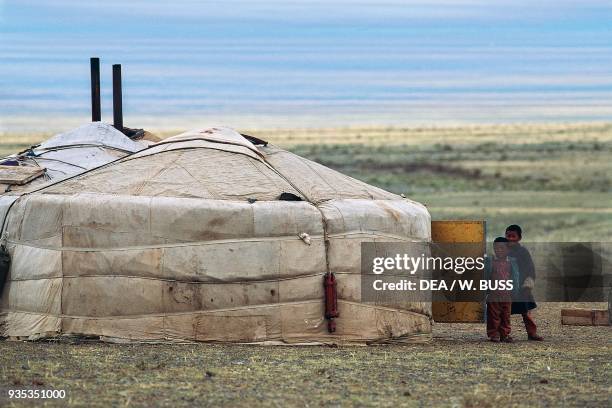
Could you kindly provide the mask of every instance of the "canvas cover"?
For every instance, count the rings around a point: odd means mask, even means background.
[[[35,338],[61,334],[90,335],[117,341],[193,341],[296,344],[408,341],[429,336],[431,329],[431,303],[405,301],[399,304],[364,304],[360,298],[360,243],[366,241],[430,241],[430,216],[424,206],[351,178],[323,166],[273,146],[255,145],[229,128],[211,128],[183,133],[108,165],[17,199],[8,216],[4,235],[13,260],[8,281],[0,302],[0,335]],[[329,270],[337,274],[339,315],[336,333],[328,334],[324,313],[323,275]],[[281,201],[282,193],[290,193],[302,201]]]
[[[24,152],[0,159],[0,164],[9,162],[12,168],[26,170],[43,169],[43,175],[25,183],[14,184],[4,184],[0,180],[0,226],[3,221],[6,212],[12,203],[22,194],[39,189],[45,186],[104,165],[148,147],[150,143],[145,140],[133,141],[110,125],[102,122],[93,122],[54,136],[40,144],[32,147]]]

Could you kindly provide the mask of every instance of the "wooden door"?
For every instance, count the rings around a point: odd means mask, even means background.
[[[438,243],[458,243],[462,242],[471,243],[479,243],[482,245],[477,247],[479,252],[468,256],[484,256],[486,245],[485,241],[486,237],[486,226],[485,221],[432,221],[431,225],[432,235],[432,241]],[[484,321],[484,304],[479,302],[432,302],[432,308],[433,318],[435,322],[448,322],[478,323]]]

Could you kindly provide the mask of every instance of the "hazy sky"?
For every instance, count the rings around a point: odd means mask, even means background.
[[[110,117],[110,63],[124,63],[125,116],[138,121],[139,126],[172,126],[182,122],[219,121],[238,126],[304,126],[356,124],[393,124],[471,122],[609,120],[612,116],[612,1],[394,1],[249,1],[245,0],[221,1],[0,1],[0,125],[4,129],[35,127],[36,122],[78,123],[87,120],[89,108],[88,57],[102,57],[105,116]]]

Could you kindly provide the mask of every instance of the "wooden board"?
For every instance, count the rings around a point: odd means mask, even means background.
[[[561,321],[563,325],[592,326],[606,326],[610,325],[609,311],[601,309],[561,309]]]
[[[440,243],[455,243],[459,242],[474,243],[481,243],[481,249],[478,254],[470,254],[473,256],[483,256],[486,248],[485,244],[486,230],[486,226],[485,221],[432,221],[431,225],[432,241]],[[446,322],[479,323],[484,322],[484,304],[477,302],[432,302],[432,308],[433,318],[435,322]]]
[[[23,185],[43,175],[45,171],[45,168],[29,166],[10,166],[0,165],[0,184],[19,185]]]

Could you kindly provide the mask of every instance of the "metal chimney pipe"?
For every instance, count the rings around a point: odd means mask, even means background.
[[[101,107],[100,84],[100,59],[92,57],[90,60],[91,82],[91,108],[92,122],[96,122],[101,121]]]
[[[123,124],[122,101],[122,93],[121,70],[121,64],[115,64],[112,66],[113,70],[113,109],[114,127],[119,131],[123,132]]]

